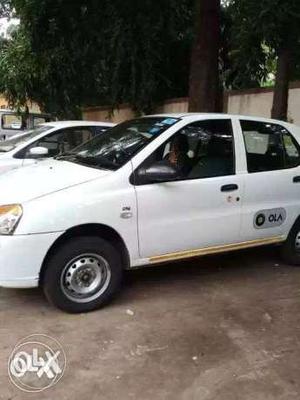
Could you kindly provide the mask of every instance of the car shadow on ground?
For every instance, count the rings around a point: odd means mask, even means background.
[[[181,279],[182,276],[189,276],[193,277],[206,275],[213,276],[223,270],[225,274],[238,273],[243,273],[250,267],[255,268],[265,266],[283,265],[280,256],[280,247],[269,246],[254,249],[243,250],[215,255],[197,257],[182,261],[171,262],[129,271],[126,274],[126,279],[128,283],[134,283],[137,279],[139,280],[156,278],[160,280],[172,278],[173,279]]]
[[[256,249],[244,250],[212,256],[207,256],[190,259],[188,260],[162,264],[129,271],[125,272],[123,287],[121,293],[114,299],[113,306],[128,304],[138,301],[141,293],[145,296],[145,291],[159,287],[160,290],[166,289],[171,285],[179,283],[183,284],[186,282],[196,284],[200,287],[213,282],[223,280],[238,281],[247,277],[256,276],[259,280],[263,271],[266,273],[272,269],[281,267],[285,270],[292,267],[284,265],[281,261],[278,247],[271,246]],[[53,308],[47,302],[40,288],[19,290],[20,289],[8,289],[0,288],[0,301],[2,312],[4,308],[10,309],[21,304],[28,306],[35,310],[37,306],[42,308],[42,312]],[[257,276],[258,268],[260,273]]]

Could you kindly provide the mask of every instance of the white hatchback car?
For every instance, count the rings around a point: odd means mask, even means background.
[[[21,134],[16,135],[11,138],[4,141],[0,141],[0,174],[9,170],[32,164],[36,162],[36,160],[46,158],[57,156],[59,153],[66,152],[94,137],[96,135],[105,131],[116,124],[104,122],[80,121],[60,121],[41,124],[36,128]]]
[[[83,312],[93,310],[107,303],[119,289],[124,269],[269,244],[282,244],[282,253],[288,262],[300,265],[300,128],[283,122],[258,118],[213,114],[176,114],[144,117],[123,123],[76,149],[74,153],[4,174],[0,178],[0,286],[16,288],[42,286],[47,298],[56,306],[69,312]]]

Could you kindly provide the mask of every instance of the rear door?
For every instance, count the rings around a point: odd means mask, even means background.
[[[286,234],[299,214],[300,184],[300,148],[292,134],[281,124],[241,119],[240,125],[244,141],[244,153],[248,172],[245,176],[245,187],[242,206],[242,220],[241,233],[243,240],[265,239],[270,238],[279,239]]]

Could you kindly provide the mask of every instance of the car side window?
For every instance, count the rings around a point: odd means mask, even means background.
[[[62,152],[64,148],[63,144],[64,140],[64,130],[59,130],[36,141],[26,148],[26,150],[24,154],[24,158],[31,158],[30,151],[31,148],[39,147],[43,147],[48,149],[48,154],[44,157],[52,157],[56,156]]]
[[[300,164],[300,155],[299,146],[287,129],[280,125],[276,124],[244,120],[240,120],[243,133],[246,151],[247,159],[248,172],[251,173],[267,171],[278,170],[295,167]]]
[[[67,129],[64,131],[63,144],[63,151],[61,152],[67,152],[84,143],[93,138],[94,134],[92,128],[87,127],[83,127],[81,128],[73,128]]]
[[[11,113],[9,114],[3,114],[1,118],[1,125],[2,129],[13,130],[21,130],[23,126],[23,120],[22,116],[15,114]]]
[[[31,158],[30,153],[30,149],[36,147],[44,147],[48,149],[48,154],[44,157],[54,157],[58,155],[69,151],[93,138],[94,134],[92,128],[88,127],[76,128],[72,128],[62,129],[44,137],[28,146],[23,154],[23,158]]]
[[[285,168],[292,168],[298,166],[300,163],[300,149],[298,144],[294,138],[287,132],[287,131],[283,133],[283,142],[284,152],[285,164]]]
[[[34,128],[40,125],[41,124],[43,124],[47,122],[46,119],[46,117],[44,117],[34,116],[33,119],[33,126]]]
[[[170,164],[178,170],[179,176],[178,180],[183,180],[207,178],[217,177],[231,175],[235,175],[234,158],[234,146],[232,124],[230,119],[221,119],[219,120],[207,120],[201,121],[188,125],[175,134],[174,136],[161,146],[149,157],[143,163],[139,168],[147,168],[155,162],[165,162]],[[137,184],[144,184],[144,182],[137,182]]]

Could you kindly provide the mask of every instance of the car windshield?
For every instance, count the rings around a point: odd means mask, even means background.
[[[41,126],[30,131],[28,131],[24,133],[16,135],[13,137],[4,141],[0,142],[0,153],[7,152],[8,152],[14,149],[18,146],[22,144],[26,143],[37,136],[54,128],[53,127],[48,125],[46,126]]]
[[[62,159],[87,165],[98,168],[113,170],[117,170],[128,162],[131,158],[166,130],[178,122],[179,118],[161,117],[147,117],[133,120],[120,124],[113,128],[96,137],[90,141],[78,147],[70,153],[58,157],[58,159]]]

